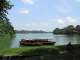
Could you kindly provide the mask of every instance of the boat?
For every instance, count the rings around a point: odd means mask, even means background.
[[[24,39],[21,39],[20,44],[21,45],[28,46],[32,46],[45,45],[53,45],[57,42],[48,41],[48,39],[26,39],[28,40]]]

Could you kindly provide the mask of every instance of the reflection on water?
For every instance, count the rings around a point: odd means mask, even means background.
[[[73,44],[79,44],[80,43],[79,39],[80,41],[80,39],[79,35],[54,35],[56,41],[56,45],[65,45],[69,43],[70,42]]]
[[[50,41],[55,41],[56,43],[56,45],[64,45],[70,43],[68,42],[72,42],[74,44],[79,44],[80,42],[80,36],[78,35],[55,35],[51,33],[30,33],[26,34],[16,34],[16,36],[12,41],[12,45],[11,46],[12,48],[16,48],[19,47],[19,41],[22,39],[34,39],[38,38],[43,39],[50,39]]]

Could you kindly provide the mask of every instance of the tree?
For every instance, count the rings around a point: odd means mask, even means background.
[[[14,33],[14,29],[9,21],[8,16],[7,18],[8,10],[10,10],[11,9],[13,5],[11,5],[9,0],[0,0],[0,31],[2,31],[4,33],[8,33],[13,34]]]
[[[6,0],[0,0],[0,20],[8,20],[7,16],[8,12],[8,10],[12,8],[13,5],[10,4],[10,1]]]
[[[70,25],[62,29],[57,28],[52,32],[55,34],[75,34],[75,29],[73,25]],[[79,29],[80,27],[80,26],[76,27],[76,29],[78,29],[80,31]]]
[[[74,26],[72,25],[70,25],[64,29],[66,35],[67,34],[73,34],[74,32]]]
[[[76,33],[80,33],[80,25],[77,25],[75,28]]]
[[[57,28],[52,32],[55,34],[63,34],[63,30],[58,28]]]

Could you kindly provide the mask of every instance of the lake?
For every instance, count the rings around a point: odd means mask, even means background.
[[[25,34],[16,34],[16,35],[12,40],[11,44],[11,48],[17,48],[21,45],[18,43],[22,40],[20,39],[38,39],[36,38],[45,39],[49,39],[51,41],[55,41],[57,43],[54,45],[65,45],[69,43],[70,42],[73,44],[80,44],[80,35],[57,35],[50,33],[27,33]]]

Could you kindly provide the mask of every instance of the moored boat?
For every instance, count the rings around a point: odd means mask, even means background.
[[[29,40],[23,39],[20,41],[20,45],[28,46],[32,46],[43,45],[53,45],[57,42],[48,41],[48,39],[35,39]]]

